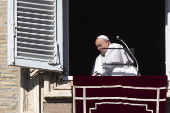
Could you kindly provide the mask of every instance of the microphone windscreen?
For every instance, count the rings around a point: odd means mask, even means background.
[[[115,37],[119,40],[121,40],[119,36]]]

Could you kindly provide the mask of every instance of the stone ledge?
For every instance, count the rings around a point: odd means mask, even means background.
[[[72,90],[54,90],[50,92],[47,92],[45,95],[44,93],[44,98],[72,98]]]

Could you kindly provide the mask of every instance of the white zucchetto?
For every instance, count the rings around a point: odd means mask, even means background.
[[[108,40],[110,39],[108,37],[104,35],[101,35],[96,38],[102,38]]]

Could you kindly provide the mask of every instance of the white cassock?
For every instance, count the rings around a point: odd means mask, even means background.
[[[130,65],[117,65],[120,64],[133,64],[133,60],[130,57],[124,50],[125,49],[108,49],[106,53],[105,52],[105,57],[104,57],[100,54],[96,59],[94,67],[92,72],[95,73],[97,70],[97,72],[102,74],[102,76],[137,76],[137,72],[134,66]],[[123,48],[123,46],[119,44],[113,43],[111,44],[110,44],[108,48]],[[104,65],[102,64],[106,63],[113,64],[111,65]]]

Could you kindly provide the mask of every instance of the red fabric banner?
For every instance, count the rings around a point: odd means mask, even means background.
[[[73,84],[74,92],[73,90],[74,112],[77,113],[165,113],[166,95],[167,80],[167,76],[73,76]]]

